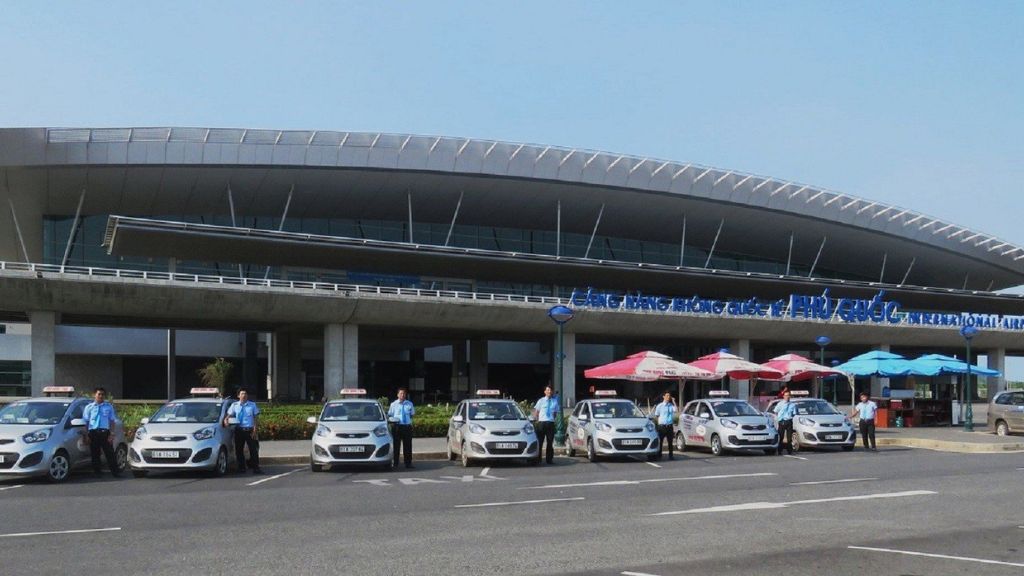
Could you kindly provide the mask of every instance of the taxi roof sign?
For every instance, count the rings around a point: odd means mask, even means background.
[[[44,395],[51,396],[72,396],[76,389],[72,386],[45,386],[43,390]]]
[[[202,396],[220,396],[220,390],[215,387],[195,387],[190,389],[190,394],[197,397]]]
[[[791,390],[789,391],[791,395],[792,396],[801,396],[806,397],[810,395],[809,391],[805,390]]]
[[[364,396],[368,395],[366,389],[358,388],[343,388],[340,392],[341,397]]]
[[[481,389],[476,391],[476,396],[481,397],[500,397],[501,395],[500,390],[494,389]]]
[[[712,390],[707,393],[711,397],[728,397],[730,394],[730,392],[726,390]]]
[[[617,390],[594,390],[594,397],[617,397]]]

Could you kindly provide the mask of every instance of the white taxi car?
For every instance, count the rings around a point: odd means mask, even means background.
[[[450,461],[458,457],[463,467],[467,467],[475,460],[522,459],[533,465],[540,463],[539,445],[534,427],[514,400],[502,399],[498,390],[478,390],[474,399],[464,400],[457,406],[450,421],[447,436],[447,454]]]
[[[340,400],[333,400],[326,403],[319,417],[309,417],[307,422],[318,425],[312,438],[311,457],[311,470],[318,473],[327,470],[334,465],[374,465],[389,471],[393,467],[392,452],[392,437],[384,411],[376,400],[366,398],[366,389],[342,389]]]
[[[745,401],[736,399],[728,398],[728,391],[711,391],[708,398],[690,401],[684,407],[680,414],[679,422],[675,436],[677,450],[683,451],[696,446],[709,448],[714,455],[721,455],[727,450],[762,450],[766,453],[774,453],[777,448],[778,438],[777,431],[770,420]]]
[[[568,456],[575,457],[578,452],[585,450],[591,463],[603,456],[645,456],[649,459],[656,459],[659,448],[659,439],[653,422],[630,400],[618,398],[615,390],[596,390],[593,398],[578,402],[569,419],[566,437]]]
[[[223,426],[223,421],[233,399],[221,398],[218,388],[191,388],[192,398],[174,400],[166,403],[149,418],[143,418],[131,444],[129,455],[130,469],[135,477],[144,477],[153,471],[202,470],[216,476],[223,476],[228,468],[229,456],[233,451],[233,426]]]

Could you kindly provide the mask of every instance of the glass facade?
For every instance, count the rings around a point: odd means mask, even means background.
[[[31,362],[27,361],[0,361],[0,396],[31,396]]]
[[[500,293],[539,295],[551,295],[553,287],[542,285],[466,280],[467,286],[443,286],[457,281],[406,276],[397,271],[393,274],[363,274],[352,271],[271,269],[271,278],[409,287],[473,290]],[[498,251],[554,255],[557,249],[555,231],[481,226],[462,224],[453,227],[449,246]],[[110,256],[102,246],[107,220],[106,215],[91,215],[82,218],[67,261],[67,265],[162,271],[168,271],[168,259]],[[284,231],[364,239],[405,242],[410,240],[408,222],[370,219],[287,218],[283,227]],[[679,245],[597,235],[587,256],[591,259],[675,266],[679,264]],[[743,254],[715,251],[709,267],[723,270],[783,274],[786,270],[786,263]],[[44,220],[44,262],[59,265],[62,261],[73,219],[67,216],[47,216]],[[239,268],[237,264],[219,262],[181,261],[176,264],[176,271],[182,273],[236,276]],[[413,226],[411,238],[418,244],[444,245],[449,233],[449,224],[416,222]],[[149,217],[154,219],[226,226],[232,226],[230,215],[158,215]],[[584,234],[562,233],[561,255],[581,258],[586,254],[590,237]],[[237,217],[235,226],[276,231],[280,223],[279,217]],[[687,245],[683,265],[703,268],[708,255],[706,250]],[[850,274],[818,268],[816,276],[854,280],[871,280]],[[263,278],[268,271],[265,266],[243,265],[242,272],[246,277]],[[810,272],[808,264],[792,263],[790,275],[805,276]]]

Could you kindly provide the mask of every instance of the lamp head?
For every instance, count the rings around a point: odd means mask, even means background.
[[[549,309],[548,315],[556,324],[565,324],[573,318],[574,312],[572,309],[562,305],[556,305]]]
[[[967,340],[971,340],[979,331],[979,329],[973,326],[963,326],[959,331],[961,335]]]
[[[826,347],[831,343],[831,339],[827,336],[822,335],[816,338],[815,342],[821,347]]]

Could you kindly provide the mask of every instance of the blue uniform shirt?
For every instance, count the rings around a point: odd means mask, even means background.
[[[654,413],[657,417],[657,423],[660,425],[670,425],[674,424],[676,409],[675,405],[671,402],[663,402],[655,406]]]
[[[538,422],[553,422],[559,410],[559,403],[555,396],[549,397],[546,396],[539,399],[535,404],[534,408],[538,414]]]
[[[857,404],[856,408],[859,413],[860,420],[874,420],[877,410],[877,404],[869,399],[869,400]]]
[[[106,429],[109,430],[112,423],[117,419],[113,405],[105,401],[99,404],[94,401],[87,405],[83,412],[83,417],[87,422],[88,430]]]
[[[786,401],[784,400],[778,404],[776,412],[778,421],[783,421],[792,420],[797,412],[797,407],[795,403],[791,401]]]
[[[391,403],[388,412],[388,418],[397,424],[408,425],[412,425],[412,418],[415,414],[415,409],[413,403],[408,400],[401,401],[396,400]]]
[[[253,428],[255,424],[255,417],[261,412],[255,402],[247,400],[244,404],[239,401],[235,401],[228,409],[228,416],[235,416],[238,421],[238,427],[243,428]]]

